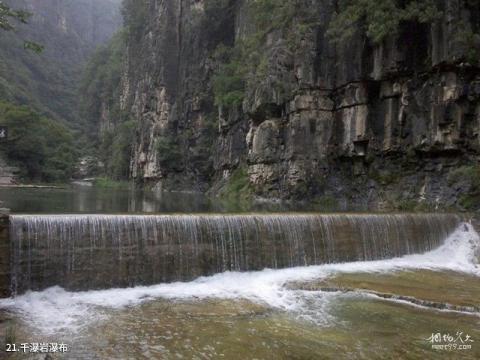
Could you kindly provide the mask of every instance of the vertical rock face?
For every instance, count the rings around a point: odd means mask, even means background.
[[[209,135],[216,121],[217,111],[213,105],[210,81],[212,69],[210,56],[216,45],[230,36],[233,42],[233,27],[230,19],[226,18],[217,25],[206,23],[202,14],[204,10],[203,1],[148,1],[146,5],[150,16],[139,34],[130,35],[126,71],[123,81],[122,108],[130,111],[139,122],[137,139],[132,160],[132,175],[135,180],[158,183],[159,187],[203,187],[209,182],[213,165],[211,155],[215,138]],[[162,145],[167,149],[175,149],[175,154],[167,156],[161,153]]]
[[[476,38],[467,45],[457,30],[460,24],[473,35],[480,31],[480,16],[478,8],[458,0],[441,0],[442,17],[432,24],[403,23],[397,35],[388,37],[379,45],[372,44],[359,30],[348,43],[332,43],[325,34],[338,3],[333,0],[309,0],[304,5],[316,11],[318,25],[303,33],[292,49],[285,34],[273,32],[267,36],[263,49],[266,54],[266,75],[258,82],[248,83],[242,105],[228,109],[215,107],[212,91],[212,77],[216,65],[212,55],[218,44],[231,45],[243,38],[253,25],[244,1],[239,1],[217,16],[221,21],[206,21],[206,0],[150,0],[145,2],[148,16],[139,33],[129,38],[121,101],[124,109],[132,113],[138,121],[135,149],[131,164],[131,174],[137,181],[155,184],[164,189],[215,189],[229,178],[235,168],[246,166],[251,184],[259,196],[288,198],[314,195],[334,197],[338,200],[377,207],[394,200],[421,201],[453,206],[462,190],[461,186],[454,188],[447,181],[448,174],[461,166],[474,163],[478,158],[480,121],[480,64],[467,58],[469,51],[480,47]],[[165,156],[167,148],[175,148],[174,158]]]

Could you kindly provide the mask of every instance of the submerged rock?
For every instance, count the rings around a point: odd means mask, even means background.
[[[413,270],[409,271],[404,270],[390,273],[345,273],[334,275],[324,280],[304,283],[292,283],[287,286],[293,289],[301,289],[310,291],[345,292],[362,292],[375,295],[387,299],[400,300],[427,307],[468,312],[480,313],[480,283],[477,276],[449,271]]]

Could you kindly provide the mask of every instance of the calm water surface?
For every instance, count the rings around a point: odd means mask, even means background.
[[[210,212],[285,211],[307,211],[318,210],[321,206],[305,204],[294,204],[263,202],[252,205],[239,204],[208,197],[200,193],[162,192],[155,192],[146,190],[132,189],[99,188],[92,186],[69,185],[62,188],[0,188],[0,199],[3,203],[3,207],[9,208],[14,213],[122,213],[187,213]]]

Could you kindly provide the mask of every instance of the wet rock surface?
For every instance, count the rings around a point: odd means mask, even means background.
[[[462,311],[476,313],[480,313],[480,283],[478,277],[461,273],[446,271],[415,270],[417,271],[401,271],[389,273],[347,273],[335,275],[320,281],[303,283],[294,283],[287,285],[293,289],[301,289],[309,291],[348,292],[363,292],[375,295],[385,299],[402,300],[414,304],[433,308]]]
[[[16,184],[16,178],[15,173],[17,173],[19,169],[11,166],[8,166],[5,160],[0,155],[0,186],[5,185],[11,185]]]
[[[324,359],[374,359],[378,358],[413,359],[478,359],[479,349],[474,341],[471,349],[451,352],[434,350],[428,339],[433,333],[454,334],[459,331],[475,340],[480,336],[478,329],[478,320],[475,316],[433,311],[362,297],[346,295],[331,297],[326,313],[322,305],[322,298],[309,298],[312,313],[322,320],[318,323],[292,313],[266,308],[248,301],[238,300],[209,300],[175,301],[154,300],[124,309],[100,309],[93,314],[99,319],[80,331],[45,334],[14,317],[9,319],[9,326],[14,328],[17,342],[30,341],[33,337],[42,341],[63,342],[69,345],[69,353],[65,355],[56,354],[54,358],[100,359],[111,358],[156,358],[173,359],[182,357],[214,359],[223,357],[231,359],[255,358],[260,359],[300,359],[317,358],[320,353]],[[4,331],[3,323],[0,323],[0,331]]]

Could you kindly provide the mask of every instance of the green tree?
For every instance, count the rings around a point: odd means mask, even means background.
[[[73,137],[68,129],[62,125],[50,119],[41,116],[26,106],[18,106],[4,102],[0,102],[0,125],[8,127],[9,136],[7,141],[0,143],[0,149],[6,156],[10,163],[14,164],[20,168],[22,177],[29,180],[51,182],[61,182],[69,180],[72,176],[77,156],[73,142]]]
[[[350,40],[356,31],[360,29],[375,43],[381,43],[386,36],[398,33],[400,23],[408,21],[416,21],[420,23],[429,23],[439,18],[441,14],[436,1],[432,0],[412,0],[408,1],[388,0],[379,1],[375,0],[340,0],[338,8],[341,10],[334,16],[331,22],[327,34],[334,42],[342,42]]]
[[[118,122],[123,120],[119,102],[121,85],[120,85],[123,67],[123,61],[126,50],[125,31],[120,31],[113,37],[107,45],[99,47],[86,65],[79,88],[80,110],[81,117],[86,120],[89,128],[87,132],[89,136],[93,137],[97,132],[98,121],[102,116],[102,106],[107,106],[110,113],[110,117]]]
[[[114,130],[104,132],[101,138],[100,150],[101,150],[99,155],[104,165],[103,174],[110,179],[119,180],[123,180],[128,179],[130,168],[130,161],[132,153],[132,145],[134,141],[136,122],[131,120],[127,120],[117,125]]]
[[[104,165],[102,174],[110,179],[121,180],[128,178],[131,153],[135,133],[136,123],[129,118],[128,113],[121,110],[120,103],[121,79],[123,68],[123,61],[126,50],[126,43],[125,39],[127,30],[124,29],[115,35],[107,45],[99,47],[87,65],[79,88],[81,116],[85,119],[88,126],[87,132],[89,141],[96,144],[98,157]],[[110,128],[98,133],[99,119],[106,116],[111,123]]]
[[[181,170],[183,166],[182,159],[182,155],[179,143],[177,138],[172,136],[166,136],[157,140],[156,146],[158,157],[159,165],[164,169],[168,171],[174,171]]]
[[[234,46],[226,46],[222,44],[218,46],[213,56],[218,66],[213,79],[213,87],[216,104],[228,107],[237,106],[241,104],[244,98],[245,90],[251,83],[254,87],[268,76],[268,50],[265,45],[268,34],[277,31],[281,31],[290,51],[294,51],[300,37],[307,31],[318,25],[318,9],[312,7],[308,0],[246,0],[246,10],[253,21],[252,28],[243,36],[236,39]],[[229,12],[231,4],[227,1],[217,0],[213,2],[218,7],[216,12]],[[206,16],[213,17],[207,11]]]
[[[10,21],[15,20],[19,21],[22,23],[27,23],[27,21],[31,15],[31,13],[21,10],[14,10],[12,9],[2,1],[0,1],[0,28],[7,31],[14,30],[15,28]]]
[[[12,23],[12,21],[17,21],[24,24],[28,23],[28,19],[33,15],[27,11],[21,10],[14,10],[9,6],[2,1],[0,1],[0,29],[6,31],[10,31],[15,30],[15,26]],[[24,41],[24,48],[38,53],[42,52],[44,48],[43,46],[35,42],[29,41]]]
[[[148,18],[149,2],[146,0],[125,0],[122,5],[122,14],[124,21],[124,26],[128,33],[130,35],[135,39],[139,39],[145,29],[145,22]]]
[[[246,64],[244,63],[242,55],[242,48],[238,46],[233,48],[223,46],[219,46],[216,51],[214,56],[216,60],[220,65],[213,79],[213,87],[216,105],[229,107],[241,105],[244,97],[246,82],[246,77],[248,69]]]

